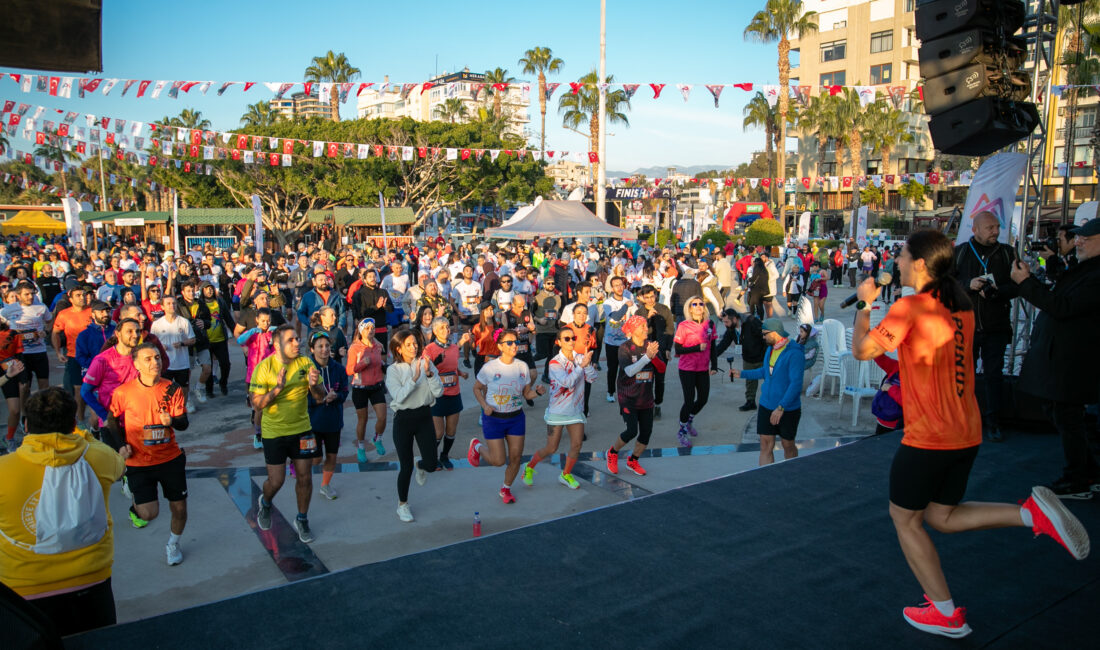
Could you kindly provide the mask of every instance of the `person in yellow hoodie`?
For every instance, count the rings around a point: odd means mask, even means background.
[[[70,392],[56,386],[35,393],[27,400],[26,435],[17,451],[0,458],[0,580],[51,619],[60,635],[67,635],[116,623],[116,616],[111,581],[113,558],[113,524],[108,507],[106,532],[99,540],[85,547],[51,554],[36,553],[32,548],[36,543],[36,511],[46,466],[72,465],[82,457],[89,463],[100,484],[90,488],[102,490],[105,506],[111,485],[121,478],[126,466],[120,455],[85,431],[76,429],[76,401]]]

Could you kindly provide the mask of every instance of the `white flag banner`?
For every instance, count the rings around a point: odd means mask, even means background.
[[[780,86],[776,85],[766,85],[762,86],[765,98],[770,107],[774,108],[778,102],[779,96]]]
[[[323,155],[324,147],[324,142],[320,141],[312,141],[312,153],[313,157],[320,157]]]
[[[677,87],[680,91],[682,95],[685,102],[688,102],[692,88],[692,84],[677,84]]]
[[[489,151],[491,161],[496,161],[500,154],[500,150],[493,149]]]
[[[155,82],[153,90],[151,94],[152,99],[158,99],[161,94],[166,86],[168,82],[167,80],[159,80]]]
[[[871,86],[856,86],[855,89],[857,93],[861,107],[865,107],[875,101],[875,89]]]
[[[58,96],[66,98],[71,98],[71,93],[75,77],[67,76],[62,78],[61,84],[58,91]]]
[[[213,159],[214,155],[214,147],[210,146],[203,146],[203,156],[204,160],[208,160]]]
[[[1027,165],[1027,155],[1022,153],[1002,153],[993,156],[984,162],[977,172],[968,191],[966,202],[956,241],[957,246],[971,238],[974,214],[987,211],[993,213],[1000,221],[1000,233],[998,239],[1001,243],[1010,243],[1020,233],[1012,231],[1015,225],[1009,222],[1019,186]]]
[[[857,211],[856,232],[855,240],[860,249],[868,245],[867,233],[867,229],[868,207],[865,205],[859,207]]]
[[[872,175],[871,180],[875,187],[882,188],[882,175]]]
[[[106,96],[118,83],[119,79],[115,78],[109,78],[104,80],[102,90],[102,94]]]
[[[257,195],[253,194],[251,197],[251,205],[253,210],[254,222],[254,238],[255,250],[259,251],[263,251],[264,235],[264,229],[262,219],[263,215],[262,211],[261,198]]]
[[[359,144],[357,150],[357,159],[364,159],[368,158],[369,154],[369,146],[366,144]]]
[[[458,149],[454,148],[447,148],[445,158],[447,160],[458,160]]]
[[[1076,210],[1073,222],[1074,226],[1080,226],[1095,218],[1096,219],[1098,203],[1097,201],[1088,201],[1079,206]]]
[[[916,179],[918,183],[922,184],[926,184],[926,173],[922,172],[918,172],[913,174],[914,178]]]
[[[409,161],[413,160],[414,154],[414,147],[401,147],[401,157],[403,161]]]
[[[837,176],[829,176],[828,178],[831,188],[835,188],[839,186],[839,177]]]
[[[281,166],[288,167],[292,166],[292,156],[289,154],[281,154]]]
[[[752,189],[756,189],[759,183],[759,178],[749,178],[749,182],[750,186]]]
[[[799,245],[803,245],[807,244],[809,239],[811,214],[809,211],[804,211],[800,216],[798,228],[798,236],[797,238]]]

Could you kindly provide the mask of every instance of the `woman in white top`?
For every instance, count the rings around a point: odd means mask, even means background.
[[[428,359],[422,357],[419,339],[409,329],[401,329],[390,339],[390,349],[395,361],[386,371],[386,387],[391,396],[390,406],[395,412],[393,427],[393,440],[400,464],[397,483],[399,502],[396,513],[403,522],[413,522],[413,516],[407,502],[410,483],[413,472],[413,444],[414,438],[421,453],[421,460],[417,463],[416,476],[418,485],[424,485],[428,473],[435,471],[437,462],[435,432],[431,414],[431,407],[444,390],[435,367]]]
[[[485,445],[474,437],[468,448],[468,460],[474,467],[478,467],[482,458],[495,467],[507,464],[505,472],[505,480],[499,493],[505,505],[516,502],[510,488],[520,468],[525,434],[525,419],[522,407],[525,399],[531,400],[546,393],[544,385],[532,387],[526,363],[516,361],[518,337],[513,330],[498,330],[495,334],[501,356],[484,364],[477,374],[473,392],[483,411],[481,420]]]
[[[576,337],[573,329],[565,328],[559,331],[557,339],[561,351],[549,362],[550,400],[544,416],[547,427],[548,440],[546,447],[536,451],[530,461],[522,467],[524,485],[533,486],[534,468],[539,462],[556,453],[560,442],[563,428],[569,430],[570,446],[565,465],[558,478],[559,482],[572,489],[579,489],[579,484],[572,475],[572,470],[578,459],[585,433],[584,396],[584,385],[594,383],[598,375],[592,365],[592,351],[582,354],[574,352]]]

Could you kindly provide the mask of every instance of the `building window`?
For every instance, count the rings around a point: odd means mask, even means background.
[[[847,22],[846,20],[842,21],[836,22],[833,25],[833,29],[841,29],[846,28]]]
[[[821,62],[827,62],[845,59],[846,45],[846,41],[834,41],[821,44]]]
[[[818,164],[818,169],[819,175],[824,176],[832,176],[837,174],[835,162],[822,162]]]
[[[890,51],[893,47],[892,30],[883,31],[871,34],[870,53],[876,53]]]
[[[914,10],[914,0],[905,0],[905,7],[904,11],[907,12],[913,12]]]
[[[835,72],[822,74],[820,78],[820,85],[822,86],[845,85],[846,77],[845,71],[839,71]]]
[[[892,83],[892,64],[886,63],[888,64],[874,65],[870,67],[870,85],[878,85]]]
[[[881,173],[880,169],[882,162],[881,160],[868,160],[866,163],[866,173],[869,175],[876,175]]]

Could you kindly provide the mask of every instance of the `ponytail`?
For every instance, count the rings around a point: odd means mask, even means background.
[[[946,236],[936,230],[918,230],[910,235],[906,242],[906,246],[913,260],[923,259],[927,272],[931,277],[930,281],[920,288],[921,293],[928,292],[950,312],[970,311],[974,308],[965,291],[953,274],[954,264],[954,246]]]

